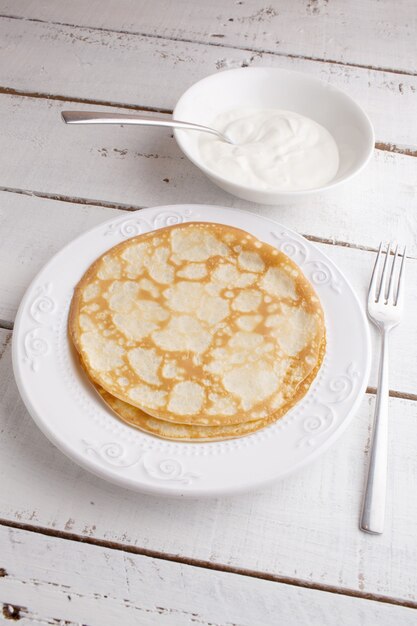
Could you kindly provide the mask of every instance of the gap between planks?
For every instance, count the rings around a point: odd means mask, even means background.
[[[77,197],[73,197],[60,194],[56,194],[16,188],[12,187],[0,186],[0,192],[12,193],[43,198],[48,200],[52,200],[83,205],[100,207],[134,212],[146,208],[145,206],[139,206],[107,202],[106,201]],[[311,242],[354,249],[371,252],[377,252],[378,248],[335,239],[321,237],[304,233],[299,233],[305,238]],[[411,255],[406,255],[406,258],[413,259],[417,258]]]
[[[58,101],[70,103],[83,104],[109,107],[134,111],[172,115],[173,110],[164,108],[128,104],[111,101],[82,98],[61,95],[42,92],[29,91],[0,86],[0,95],[9,95],[14,96]],[[395,144],[383,142],[375,142],[375,149],[382,151],[404,155],[404,156],[417,157],[417,149],[412,149],[400,146]]]
[[[22,90],[17,90],[12,88],[0,86],[0,94],[39,99],[46,99],[71,103],[84,104],[121,108],[130,110],[154,113],[171,114],[174,112],[170,109],[144,106],[130,104],[126,104],[110,101],[64,96],[58,94],[54,94]]]
[[[176,37],[136,31],[130,31],[100,27],[94,27],[77,24],[37,18],[30,18],[14,15],[8,15],[0,14],[0,19],[9,19],[48,24],[73,28],[83,28],[87,30],[94,31],[112,33],[120,35],[139,36],[144,38],[155,39],[177,42],[213,46],[244,51],[257,54],[269,54],[280,57],[332,64],[347,67],[351,67],[408,76],[417,76],[416,72],[356,63],[352,63],[312,56],[279,52],[258,47],[253,47],[234,45],[223,41],[223,36],[214,34],[211,36],[221,38],[221,41],[203,41],[199,39],[191,39],[183,37]]]
[[[107,208],[129,211],[138,211],[147,207],[114,203],[77,197],[72,197],[64,195],[51,193],[0,186],[0,192],[14,193],[24,195],[31,196],[70,203]],[[356,249],[373,252],[378,252],[377,248],[356,244],[339,240],[320,237],[301,233],[303,237],[313,242]],[[415,258],[413,257],[407,256],[407,258]]]
[[[109,549],[135,554],[143,556],[211,570],[234,574],[309,589],[384,603],[413,609],[417,609],[417,602],[396,599],[388,596],[348,589],[343,589],[330,585],[325,585],[304,580],[272,574],[260,571],[247,569],[204,560],[151,550],[108,540],[89,537],[39,526],[17,522],[0,518],[0,525],[6,527],[13,528],[70,541],[75,541]],[[7,572],[0,568],[0,575],[7,576]]]
[[[50,193],[39,191],[34,191],[30,189],[18,189],[15,187],[8,187],[0,186],[0,192],[13,193],[20,194],[26,196],[35,196],[38,198],[45,198],[45,200],[57,200],[60,202],[68,202],[74,204],[80,204],[88,206],[93,206],[102,207],[106,209],[115,209],[119,211],[139,211],[146,208],[145,206],[137,206],[129,204],[120,204],[113,202],[107,202],[103,200],[95,200],[92,198],[84,198],[68,196],[56,193]],[[324,237],[319,237],[316,235],[310,235],[306,233],[300,233],[301,236],[315,243],[322,243],[331,246],[339,246],[343,248],[351,248],[354,250],[362,250],[366,252],[378,252],[378,248],[372,247],[332,238]],[[410,255],[406,255],[406,259],[416,259],[417,257]]]

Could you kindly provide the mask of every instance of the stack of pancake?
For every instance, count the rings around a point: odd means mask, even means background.
[[[91,265],[75,289],[69,317],[69,332],[85,372],[104,401],[120,419],[153,435],[167,439],[187,441],[207,441],[227,439],[249,434],[270,424],[281,417],[305,395],[318,372],[325,353],[325,329],[323,312],[317,295],[298,267],[283,253],[242,230],[220,224],[191,222],[153,231],[130,239],[112,248]]]

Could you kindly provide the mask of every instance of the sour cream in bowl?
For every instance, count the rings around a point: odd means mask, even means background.
[[[237,184],[266,190],[287,191],[309,190],[325,185],[334,179],[339,169],[339,151],[335,140],[326,128],[309,118],[294,112],[275,109],[243,109],[239,108],[219,115],[214,121],[213,126],[234,142],[228,143],[213,135],[201,134],[200,139],[200,150],[202,160],[209,169]]]
[[[313,193],[326,191],[350,179],[364,167],[373,153],[374,137],[372,125],[363,110],[345,93],[305,74],[273,68],[244,68],[221,72],[203,79],[188,89],[180,99],[174,111],[174,118],[190,121],[216,128],[228,136],[233,143],[229,144],[212,135],[175,129],[175,136],[180,147],[189,159],[220,187],[241,198],[265,204],[274,204],[303,199]]]

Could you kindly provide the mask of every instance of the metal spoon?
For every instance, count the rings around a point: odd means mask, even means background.
[[[64,122],[70,124],[126,124],[148,126],[156,126],[186,129],[209,133],[215,135],[225,142],[232,144],[234,143],[230,138],[215,129],[197,124],[160,117],[144,117],[134,114],[107,113],[103,112],[89,112],[67,111],[62,111],[61,115]]]

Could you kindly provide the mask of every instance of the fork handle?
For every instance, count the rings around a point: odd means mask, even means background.
[[[388,408],[389,394],[388,371],[388,340],[389,330],[385,329],[380,331],[382,336],[378,382],[372,439],[366,489],[363,504],[360,527],[363,531],[375,534],[382,534],[384,526],[387,472],[388,442]]]

